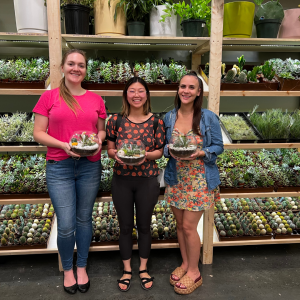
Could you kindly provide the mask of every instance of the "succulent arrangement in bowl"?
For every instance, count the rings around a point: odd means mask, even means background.
[[[172,135],[172,136],[169,142],[169,152],[174,156],[180,158],[187,158],[189,157],[196,152],[197,148],[197,142],[195,136],[192,134],[181,135],[181,134],[176,135]]]
[[[83,132],[75,132],[71,138],[69,143],[71,148],[71,151],[83,157],[88,156],[92,156],[96,152],[99,147],[98,140],[96,133],[85,131],[81,131]]]
[[[129,165],[137,165],[143,161],[146,153],[144,144],[140,141],[131,139],[127,139],[122,141],[121,140],[118,144],[117,149],[117,156],[124,164]]]

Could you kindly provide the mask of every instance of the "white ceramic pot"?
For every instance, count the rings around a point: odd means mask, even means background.
[[[159,22],[160,18],[161,20],[161,15],[166,14],[162,11],[167,7],[164,5],[159,5],[155,8],[153,8],[150,14],[150,36],[163,36],[176,37],[177,21],[177,16],[176,16],[172,14],[172,16],[167,18],[165,22]]]
[[[44,0],[14,0],[14,7],[15,11],[16,25],[18,33],[42,33],[46,34],[48,29],[47,18],[47,9],[44,4]]]

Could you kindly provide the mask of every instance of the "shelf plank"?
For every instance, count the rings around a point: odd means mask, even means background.
[[[46,90],[47,89],[0,89],[0,95],[42,95]]]
[[[296,97],[300,96],[300,91],[241,91],[225,91],[221,90],[220,95],[225,97],[234,96],[243,96],[262,97],[275,97],[273,96],[280,97]]]
[[[180,50],[193,51],[203,45],[207,46],[207,42],[211,39],[208,37],[164,37],[142,36],[117,36],[95,35],[80,35],[62,34],[62,37],[66,43],[72,47],[82,49],[112,50],[133,51],[149,51],[172,50]],[[203,48],[207,51],[209,51],[209,48],[205,47]]]

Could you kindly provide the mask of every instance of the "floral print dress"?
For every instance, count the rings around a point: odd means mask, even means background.
[[[209,192],[207,185],[205,174],[205,168],[203,160],[198,157],[194,160],[189,161],[181,160],[177,161],[176,165],[178,184],[173,186],[167,185],[164,198],[170,205],[182,210],[195,211],[200,211],[210,209],[214,205],[214,201],[220,201],[219,187]],[[203,139],[198,135],[196,135],[198,149],[202,150]],[[174,128],[173,135],[181,134],[177,128]],[[192,130],[190,130],[188,134],[193,134]]]

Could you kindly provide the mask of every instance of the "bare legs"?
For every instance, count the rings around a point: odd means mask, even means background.
[[[146,259],[140,258],[140,265],[139,270],[147,270],[147,265],[148,259]],[[131,272],[131,259],[127,260],[123,260],[124,268],[125,271]],[[131,279],[131,275],[127,274],[123,274],[121,280],[126,279]],[[140,277],[145,278],[151,278],[148,273],[144,273],[140,274]],[[127,286],[123,284],[119,284],[120,288],[123,290],[124,290],[128,287]],[[151,287],[153,283],[151,282],[145,284],[146,289]]]
[[[172,206],[172,210],[175,216],[177,224],[177,235],[181,253],[183,262],[182,263],[181,268],[187,271],[187,275],[193,280],[197,279],[200,275],[200,273],[198,265],[200,257],[200,253],[201,245],[200,238],[197,231],[197,227],[200,219],[203,213],[203,211],[198,212],[194,211],[180,210]]]

